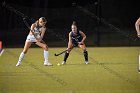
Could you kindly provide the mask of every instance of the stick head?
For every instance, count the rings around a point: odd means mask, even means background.
[[[59,56],[56,54],[54,54],[54,56]]]

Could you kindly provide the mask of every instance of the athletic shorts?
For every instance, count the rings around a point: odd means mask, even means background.
[[[34,43],[37,42],[36,37],[35,39],[34,35],[30,35],[30,33],[27,37],[26,42],[30,42]],[[41,37],[39,36],[41,35],[37,35],[37,38]]]

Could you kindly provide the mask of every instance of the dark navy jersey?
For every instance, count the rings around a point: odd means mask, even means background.
[[[75,35],[73,31],[71,31],[72,43],[74,46],[78,46],[78,42],[81,42],[82,38],[81,33],[80,35],[80,31],[77,31],[77,33]]]

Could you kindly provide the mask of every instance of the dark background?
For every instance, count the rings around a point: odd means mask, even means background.
[[[71,25],[73,20],[77,21],[79,29],[83,31],[87,36],[86,42],[87,46],[138,46],[140,45],[140,41],[137,37],[135,29],[135,23],[138,18],[139,18],[140,14],[140,8],[138,0],[63,0],[11,0],[5,0],[6,4],[10,5],[30,18],[32,18],[35,20],[28,20],[29,24],[33,23],[37,19],[42,16],[46,17],[47,21],[47,32],[46,32],[44,37],[44,41],[46,41],[48,45],[53,47],[60,46],[67,46],[68,37],[68,33],[69,33],[71,29]],[[3,5],[3,1],[1,1],[0,12],[0,40],[3,41],[3,46],[6,47],[23,47],[27,36],[29,32],[28,28],[25,25],[21,17],[13,12],[10,11],[6,9]]]

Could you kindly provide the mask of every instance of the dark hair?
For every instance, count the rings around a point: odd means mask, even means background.
[[[77,24],[76,21],[73,21],[72,25],[76,26],[77,28]]]

